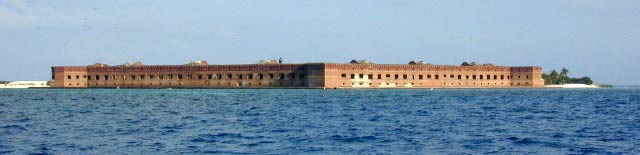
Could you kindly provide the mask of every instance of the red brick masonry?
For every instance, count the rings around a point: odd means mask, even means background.
[[[544,83],[541,76],[543,68],[535,66],[518,67],[496,66],[468,66],[434,65],[375,64],[347,64],[325,63],[307,63],[303,64],[250,64],[228,65],[156,65],[134,66],[56,66],[52,67],[52,87],[63,88],[197,88],[500,88],[523,87],[543,87]]]

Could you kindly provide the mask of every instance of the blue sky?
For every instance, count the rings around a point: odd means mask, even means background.
[[[0,52],[2,56],[0,80],[49,80],[51,65],[87,65],[99,62],[114,65],[137,61],[147,64],[183,64],[191,60],[205,60],[213,64],[231,64],[254,63],[261,59],[271,59],[282,57],[288,63],[315,62],[347,62],[352,59],[365,59],[378,63],[406,63],[411,60],[422,60],[436,64],[459,64],[465,60],[502,65],[529,65],[542,66],[546,71],[568,67],[571,76],[590,76],[598,83],[640,85],[640,73],[636,67],[640,56],[640,0],[569,0],[437,1],[419,0],[369,1],[319,0],[315,1],[285,0],[246,1],[242,0],[170,1],[143,0],[129,1],[34,1],[0,0]]]

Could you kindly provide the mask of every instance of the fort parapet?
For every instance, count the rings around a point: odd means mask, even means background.
[[[328,63],[306,63],[302,64],[249,64],[227,65],[157,65],[113,66],[101,65],[79,66],[52,66],[52,87],[61,88],[505,88],[544,87],[544,82],[541,76],[543,68],[535,66],[512,67],[506,66],[470,66],[403,64],[350,64]]]

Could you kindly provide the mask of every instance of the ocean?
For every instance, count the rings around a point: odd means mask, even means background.
[[[350,90],[288,89],[0,89],[0,154],[275,154],[640,154],[640,87],[616,87],[597,89],[374,89]]]

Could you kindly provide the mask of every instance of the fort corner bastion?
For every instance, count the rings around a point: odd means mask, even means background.
[[[204,61],[198,61],[183,65],[144,65],[140,62],[114,66],[99,63],[87,66],[51,66],[52,76],[51,87],[56,88],[331,88],[470,88],[531,88],[544,87],[544,81],[542,77],[542,68],[537,66],[495,66],[490,64],[480,65],[465,63],[459,66],[454,65],[408,64],[374,64],[366,62],[336,63],[314,63],[284,64],[272,61],[258,64],[232,64],[218,65],[208,64]]]

